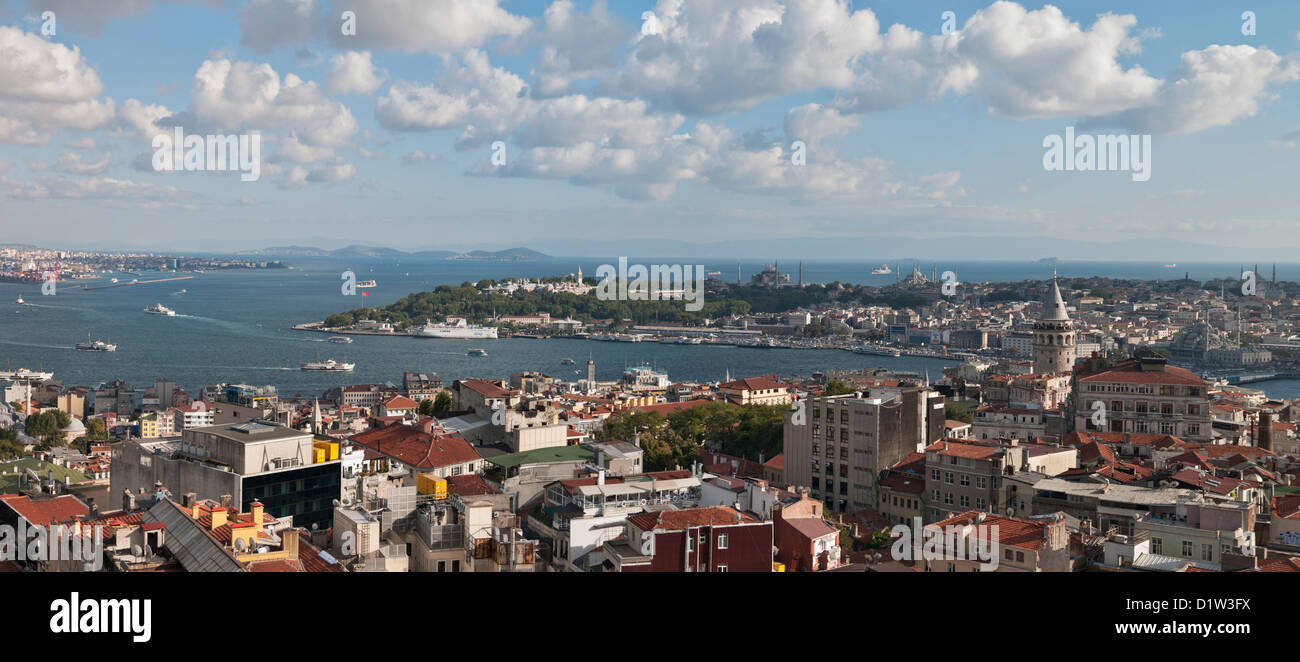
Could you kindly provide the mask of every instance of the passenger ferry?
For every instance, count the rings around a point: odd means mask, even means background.
[[[172,316],[176,315],[175,311],[166,307],[159,303],[157,303],[143,310],[145,312],[154,315]]]
[[[355,363],[338,362],[331,358],[323,362],[316,362],[306,363],[301,366],[302,370],[307,371],[335,371],[350,372],[354,369]]]
[[[78,350],[101,352],[116,352],[117,346],[100,340],[91,341],[89,333],[88,338],[86,343],[77,343],[74,348]]]
[[[352,338],[345,336],[333,336],[328,338],[329,342],[341,344],[349,344],[353,342]]]

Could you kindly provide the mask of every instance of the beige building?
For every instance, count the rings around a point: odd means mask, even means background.
[[[1070,572],[1069,535],[1061,518],[1038,518],[1027,520],[975,512],[966,512],[927,526],[926,530],[946,532],[951,527],[959,527],[970,539],[980,535],[992,543],[992,552],[998,556],[995,572]],[[950,560],[922,560],[917,563],[925,572],[978,572],[986,562],[976,559],[956,557],[970,555],[964,550],[954,550],[953,539],[940,538],[943,555]]]
[[[1213,434],[1207,383],[1189,370],[1169,365],[1164,358],[1154,355],[1146,355],[1109,365],[1103,360],[1085,362],[1076,374],[1074,423],[1077,430],[1171,435],[1188,441],[1199,442],[1212,442]]]
[[[889,399],[852,394],[807,399],[800,410],[785,414],[784,432],[785,480],[790,484],[809,487],[813,497],[821,499],[831,512],[855,512],[864,508],[877,508],[881,498],[877,480],[882,471],[896,464],[911,452],[917,452],[932,442],[942,438],[945,430],[944,397],[938,393],[918,386],[899,390],[897,397]]]

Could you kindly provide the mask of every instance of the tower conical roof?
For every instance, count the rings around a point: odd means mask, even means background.
[[[1054,275],[1051,290],[1048,297],[1044,300],[1044,314],[1040,321],[1058,321],[1060,322],[1069,321],[1066,305],[1061,295],[1057,281]]]

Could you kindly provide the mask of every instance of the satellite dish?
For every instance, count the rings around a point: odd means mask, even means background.
[[[312,523],[312,527],[311,527],[313,531],[317,531],[319,527],[318,523]]]
[[[236,550],[242,552],[246,551],[248,547],[248,543],[246,539],[242,538],[239,538],[235,540],[234,546]]]
[[[141,546],[137,544],[138,545],[132,545],[132,551],[133,555],[138,556],[142,556],[142,550]]]

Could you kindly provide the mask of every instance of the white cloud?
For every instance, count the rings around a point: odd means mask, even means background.
[[[402,161],[408,165],[417,165],[434,161],[438,158],[436,154],[426,153],[418,149],[403,156]]]
[[[79,139],[71,141],[65,143],[66,146],[77,149],[93,149],[96,144],[95,140],[92,137],[86,136]]]
[[[1300,61],[1295,56],[1283,58],[1268,50],[1243,45],[1235,46],[1213,45],[1201,50],[1184,52],[1173,82],[1163,87],[1153,104],[1118,115],[1118,119],[1136,130],[1160,133],[1185,134],[1231,124],[1239,119],[1256,115],[1262,102],[1273,95],[1269,87],[1300,79]]]
[[[5,182],[11,186],[9,193],[11,197],[31,199],[47,198],[88,200],[121,199],[134,201],[173,202],[192,197],[190,193],[171,187],[111,178],[75,178],[62,177],[39,182]]]
[[[147,105],[135,99],[128,99],[122,105],[119,115],[119,123],[123,126],[133,130],[143,137],[151,139],[155,135],[165,129],[156,123],[172,115],[169,109],[161,105]]]
[[[991,113],[1017,118],[1037,118],[1067,115],[1096,115],[1117,112],[1145,105],[1153,100],[1161,83],[1149,75],[1138,65],[1125,69],[1118,58],[1139,51],[1139,39],[1129,34],[1138,22],[1133,15],[1102,14],[1087,30],[1063,15],[1059,9],[1049,4],[1032,12],[1013,2],[999,1],[975,13],[959,32],[957,54],[979,71],[972,86],[987,99]]]
[[[579,11],[571,0],[556,0],[544,12],[542,29],[529,35],[527,41],[540,46],[537,63],[532,71],[537,96],[555,96],[569,93],[575,81],[604,74],[617,65],[617,52],[630,32],[629,26],[608,13],[605,0],[596,0],[587,14]]]
[[[349,51],[334,55],[331,59],[331,68],[326,80],[326,89],[333,94],[367,94],[379,88],[387,78],[386,74],[376,69],[372,61],[370,52]]]
[[[310,145],[333,147],[347,146],[359,127],[346,106],[323,96],[315,83],[303,80],[291,73],[284,76],[283,82],[269,64],[219,59],[205,61],[195,74],[192,96],[193,112],[201,124],[224,130],[285,128],[294,131],[301,140]]]
[[[519,36],[531,26],[529,19],[511,14],[502,7],[500,0],[351,0],[344,4],[336,4],[337,14],[346,9],[356,14],[356,35],[343,35],[340,29],[342,22],[336,14],[327,18],[332,21],[328,33],[333,44],[339,48],[361,48],[443,54],[479,47],[491,38],[503,36]]]
[[[111,161],[111,155],[106,152],[96,161],[85,161],[82,155],[69,151],[64,151],[52,169],[58,172],[78,175],[95,174],[101,174],[107,169]]]
[[[156,5],[168,2],[178,4],[205,4],[210,7],[217,8],[221,6],[222,0],[26,0],[27,9],[39,15],[46,10],[55,11],[58,29],[68,28],[95,36],[100,35],[111,21],[145,13]]]
[[[282,160],[300,164],[307,164],[326,160],[334,158],[334,149],[326,147],[315,147],[301,143],[296,136],[292,134],[278,141],[277,161]]]
[[[314,0],[251,0],[240,11],[241,43],[260,53],[268,53],[282,44],[301,44],[307,42],[322,26],[323,15],[319,4]]]
[[[36,35],[12,27],[0,26],[0,93],[0,143],[25,144],[44,144],[49,142],[54,131],[63,128],[96,129],[111,121],[114,114],[114,103],[111,98],[97,99],[104,87],[97,73],[82,57],[78,49],[47,41]]]

